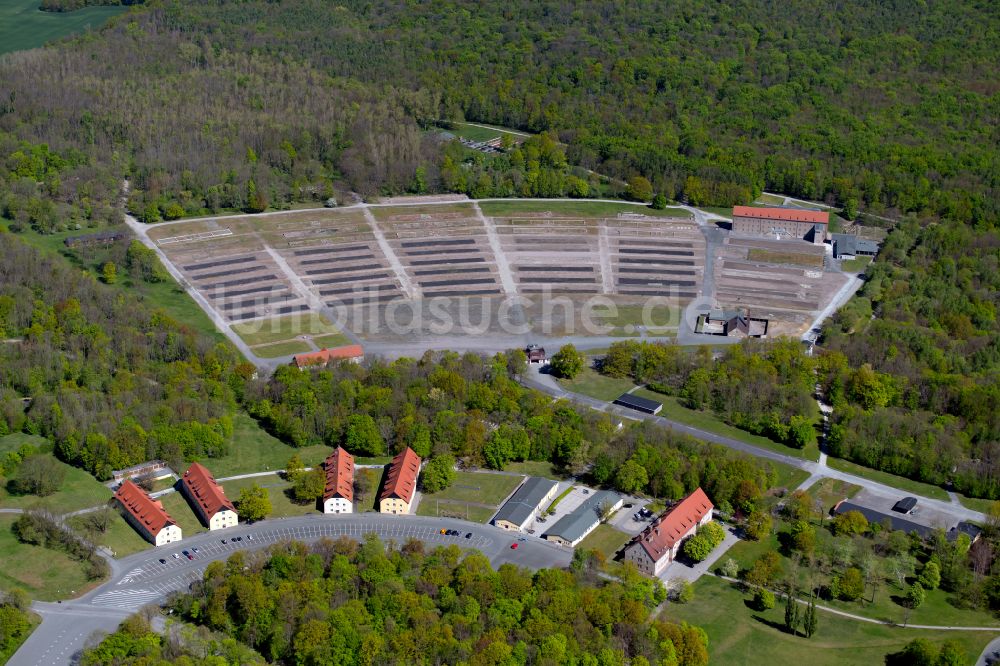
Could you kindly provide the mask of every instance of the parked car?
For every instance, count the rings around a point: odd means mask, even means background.
[[[467,539],[471,539],[473,533],[469,532],[465,534],[465,538]]]
[[[223,538],[221,540],[222,545],[223,544],[227,544],[227,539]]]
[[[175,559],[179,559],[180,556],[176,553],[173,553],[172,556]]]
[[[167,562],[166,559],[162,558],[160,558],[159,561],[160,564],[164,564],[164,566]]]
[[[253,536],[248,534],[246,538],[247,538],[247,540],[251,541],[253,540]]]
[[[197,547],[193,547],[192,550],[192,552],[196,554],[199,553],[199,549]]]
[[[511,544],[510,548],[514,550],[516,550],[517,549],[519,544],[516,542],[515,542]]]
[[[439,530],[439,533],[443,535],[447,534],[448,530],[447,530],[443,528]]]

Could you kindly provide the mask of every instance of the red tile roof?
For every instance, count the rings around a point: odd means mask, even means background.
[[[363,357],[363,349],[360,345],[355,344],[329,349],[325,349],[315,352],[300,354],[293,356],[293,364],[300,368],[310,365],[324,365],[332,361],[359,358]]]
[[[713,510],[713,505],[703,490],[699,487],[656,520],[634,539],[633,543],[640,543],[652,560],[656,562],[701,520]]]
[[[182,477],[182,481],[188,492],[188,497],[197,504],[208,521],[217,513],[227,509],[235,512],[235,508],[232,502],[226,497],[223,489],[216,481],[207,468],[197,462],[192,464]]]
[[[733,217],[737,216],[788,221],[795,221],[828,224],[829,220],[829,213],[824,211],[806,210],[802,209],[767,207],[733,206]]]
[[[151,534],[155,537],[163,528],[169,525],[176,525],[176,521],[163,509],[162,503],[149,497],[143,490],[130,480],[125,480],[115,494],[115,499]]]
[[[393,459],[382,491],[379,500],[394,497],[400,498],[409,504],[412,500],[420,467],[421,459],[408,447]]]
[[[354,457],[340,446],[325,460],[326,482],[324,496],[324,501],[336,496],[344,498],[349,502],[353,502],[353,483],[355,471]]]

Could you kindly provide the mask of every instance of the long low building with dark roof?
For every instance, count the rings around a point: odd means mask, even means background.
[[[500,509],[493,518],[493,525],[509,531],[523,531],[534,518],[546,503],[554,498],[558,488],[558,483],[552,480],[539,477],[528,477]]]
[[[934,532],[935,528],[902,518],[897,514],[883,512],[843,500],[833,508],[833,514],[840,515],[852,511],[856,511],[862,514],[870,523],[885,525],[887,520],[892,530],[909,533],[915,533],[923,539],[929,538]]]
[[[125,480],[117,490],[114,497],[120,506],[127,521],[146,539],[155,545],[159,547],[182,539],[182,531],[178,524],[163,507],[161,502],[154,500],[145,492],[130,480]]]
[[[593,494],[578,507],[574,510],[561,518],[544,534],[544,539],[567,546],[575,546],[579,543],[602,522],[605,510],[609,514],[620,508],[624,501],[622,497],[616,493],[609,491],[600,491]]]

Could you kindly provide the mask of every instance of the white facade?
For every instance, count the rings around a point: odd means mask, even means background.
[[[182,540],[182,532],[180,527],[176,525],[165,525],[155,537],[155,541],[154,542],[156,546],[161,546],[178,541]]]
[[[634,563],[640,572],[653,576],[659,576],[668,565],[675,560],[680,551],[684,540],[694,535],[699,527],[706,524],[712,520],[712,513],[708,512],[697,524],[693,526],[678,539],[671,548],[665,551],[655,562],[640,542],[634,543],[627,548],[624,555],[625,560]]]
[[[324,514],[336,514],[353,513],[353,504],[344,498],[342,497],[337,496],[326,499],[324,503]]]
[[[227,509],[223,509],[213,515],[209,522],[209,529],[212,531],[219,529],[223,529],[237,526],[238,522],[238,517],[236,512]]]

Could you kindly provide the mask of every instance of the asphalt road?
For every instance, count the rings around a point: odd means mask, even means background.
[[[395,516],[372,513],[332,516],[317,514],[309,516],[261,521],[253,525],[191,536],[174,545],[151,549],[117,560],[113,579],[76,600],[59,603],[35,603],[32,607],[44,620],[7,664],[10,666],[63,666],[73,663],[94,632],[112,632],[124,618],[148,604],[162,602],[171,592],[185,589],[200,577],[209,562],[226,559],[236,550],[258,550],[275,543],[290,540],[312,542],[324,537],[335,538],[346,536],[359,540],[373,531],[386,542],[392,541],[400,545],[410,538],[419,539],[431,547],[452,544],[481,551],[495,567],[511,563],[531,569],[568,566],[573,549],[559,547],[534,536],[510,534],[496,527],[454,519],[414,516]],[[460,530],[458,537],[440,535],[440,528]],[[180,551],[199,548],[194,560],[188,560]],[[243,542],[232,542],[233,536],[243,536]],[[510,549],[516,541],[518,549]]]

